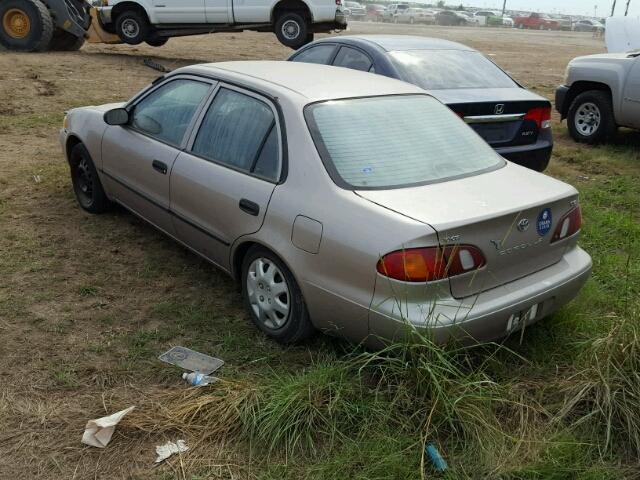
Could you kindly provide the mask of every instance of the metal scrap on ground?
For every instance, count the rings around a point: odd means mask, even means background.
[[[161,361],[177,366],[186,370],[203,374],[208,375],[217,370],[224,365],[224,361],[220,359],[209,356],[185,347],[176,346],[158,357]]]

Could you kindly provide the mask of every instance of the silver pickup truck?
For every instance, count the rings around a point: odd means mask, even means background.
[[[640,51],[625,53],[601,54],[577,57],[568,64],[565,76],[565,83],[556,89],[555,105],[563,120],[566,118],[569,131],[574,140],[578,142],[592,144],[603,143],[612,137],[619,126],[640,129]]]

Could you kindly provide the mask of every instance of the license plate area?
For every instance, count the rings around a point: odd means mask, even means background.
[[[507,322],[506,333],[508,335],[521,329],[536,320],[542,310],[542,303],[538,303],[524,310],[511,314]]]

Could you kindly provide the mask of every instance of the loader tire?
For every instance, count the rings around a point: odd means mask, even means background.
[[[65,31],[61,30],[56,30],[51,41],[49,49],[53,51],[76,51],[80,49],[85,43],[85,39],[81,37],[77,37]]]
[[[3,0],[0,4],[0,44],[9,50],[17,51],[34,52],[44,51],[48,49],[52,39],[54,30],[52,17],[46,6],[38,0]]]

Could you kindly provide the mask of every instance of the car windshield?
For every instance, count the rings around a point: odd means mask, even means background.
[[[326,168],[336,183],[344,188],[369,189],[395,188],[444,181],[501,167],[504,163],[503,159],[453,112],[434,98],[426,95],[395,95],[330,101],[312,104],[306,107],[305,116],[315,144]]]
[[[511,88],[519,86],[510,77],[488,59],[478,52],[458,50],[413,50],[409,51],[393,51],[388,54],[400,72],[400,78],[428,90],[474,88]]]

